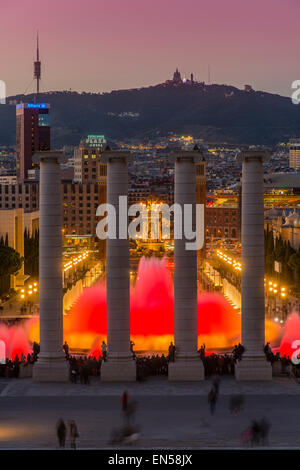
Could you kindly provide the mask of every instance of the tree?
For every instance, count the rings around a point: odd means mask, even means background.
[[[289,284],[293,281],[293,272],[291,268],[288,263],[291,256],[296,252],[291,246],[289,240],[285,245],[285,250],[283,262],[283,276],[286,282]]]
[[[35,277],[39,275],[39,233],[37,230],[31,237],[27,231],[24,231],[24,256],[25,260],[24,265],[24,271],[25,273]]]
[[[21,268],[22,267],[23,259],[18,252],[16,252],[13,248],[0,244],[0,295],[8,291],[10,287],[10,275],[16,275]]]
[[[280,236],[276,238],[275,243],[274,252],[275,260],[282,263],[284,262],[285,249],[285,245],[281,236],[280,234]]]
[[[18,252],[16,252],[13,248],[6,246],[1,246],[0,244],[0,277],[2,276],[15,274],[21,269],[23,261],[23,259]]]

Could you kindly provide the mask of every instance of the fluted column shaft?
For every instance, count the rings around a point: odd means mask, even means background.
[[[103,161],[107,163],[107,204],[114,207],[116,218],[116,239],[107,237],[106,268],[107,298],[107,343],[108,349],[107,360],[101,364],[101,381],[136,381],[136,365],[130,347],[130,275],[129,254],[127,197],[128,193],[128,161],[132,156],[127,152],[121,152],[105,151],[102,157]]]
[[[127,234],[127,203],[126,206],[126,216],[123,212],[121,219],[121,227],[119,224],[119,196],[127,196],[128,192],[128,176],[127,161],[122,157],[111,159],[108,164],[108,169],[107,176],[108,180],[107,189],[107,202],[115,207],[116,212],[117,230],[117,239],[107,239],[107,330],[108,352],[109,358],[122,356],[124,355],[127,359],[130,355],[130,276],[129,253],[129,238],[123,239],[118,238],[124,229]]]
[[[178,151],[172,153],[175,161],[175,178],[174,199],[175,205],[181,211],[181,217],[176,214],[177,210],[175,208],[174,229],[174,328],[175,362],[169,362],[169,381],[196,381],[204,379],[204,368],[197,351],[198,330],[197,325],[197,249],[187,249],[187,244],[192,243],[189,238],[186,224],[190,222],[190,231],[195,230],[196,212],[196,168],[195,164],[201,156],[199,151]]]
[[[62,152],[41,152],[34,155],[34,161],[40,164],[40,205],[39,242],[39,292],[40,314],[40,351],[37,362],[34,367],[34,379],[38,381],[68,381],[68,369],[64,353],[62,349],[63,343],[63,310],[62,247],[62,215],[60,162],[64,159]]]
[[[241,303],[242,326],[241,339],[245,350],[241,361],[236,364],[235,373],[237,380],[272,380],[272,369],[264,354],[265,334],[265,313],[264,280],[265,263],[264,256],[264,194],[263,171],[263,163],[268,157],[267,151],[247,150],[240,153],[238,157],[242,163],[242,258]]]
[[[265,340],[265,310],[264,287],[264,208],[263,185],[262,158],[254,156],[244,159],[242,170],[242,274],[241,278],[242,286],[242,343],[246,349],[246,354],[253,355],[262,354]]]
[[[40,329],[41,355],[58,354],[62,355],[63,333],[62,300],[62,234],[61,229],[62,213],[60,167],[57,160],[42,160],[40,166],[40,224],[39,231],[40,241],[39,245],[40,249],[39,254],[40,310]]]
[[[175,264],[174,277],[174,339],[178,357],[182,356],[184,357],[195,356],[197,351],[197,250],[186,250],[186,243],[190,241],[185,236],[182,216],[182,239],[174,239],[174,260]],[[196,182],[195,165],[192,157],[179,159],[175,163],[175,204],[179,204],[184,214],[184,204],[188,204],[192,205],[195,211],[196,197]]]

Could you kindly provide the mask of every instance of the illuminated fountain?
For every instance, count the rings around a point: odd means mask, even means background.
[[[29,338],[32,325],[32,321],[30,320],[22,325],[16,325],[9,327],[4,324],[0,324],[0,341],[3,341],[5,344],[5,351],[6,357],[14,358],[17,354],[20,358],[22,354],[26,355],[32,351],[31,345],[28,339]]]
[[[173,340],[174,322],[173,307],[174,309],[173,282],[171,273],[167,266],[167,259],[142,258],[139,265],[136,281],[131,287],[131,338],[135,343],[135,351],[167,351],[169,343]],[[106,340],[106,290],[104,280],[91,287],[86,288],[73,306],[69,315],[64,317],[64,338],[69,344],[72,350],[98,353],[102,339]],[[207,350],[230,350],[240,339],[240,316],[224,298],[221,294],[215,293],[198,294],[198,345],[205,343]],[[10,357],[23,352],[27,354],[31,347],[30,342],[39,341],[39,333],[38,317],[24,322],[19,326],[10,327],[0,326],[0,339],[8,345],[7,352]],[[274,347],[280,345],[280,325],[270,321],[266,321],[266,338]],[[300,321],[299,316],[297,326],[300,336]],[[296,320],[292,320],[294,329]],[[289,320],[286,327],[289,328]]]
[[[280,348],[280,353],[283,357],[285,355],[291,359],[295,362],[295,358],[300,354],[300,319],[299,315],[294,311],[288,318],[285,324],[284,333],[281,341]]]

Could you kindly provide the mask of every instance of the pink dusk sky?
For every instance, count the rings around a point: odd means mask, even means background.
[[[8,96],[17,93],[24,93],[32,80],[35,51],[36,31],[40,33],[40,54],[42,62],[42,91],[69,89],[100,92],[115,89],[140,87],[160,83],[171,77],[176,67],[188,77],[192,71],[196,80],[207,81],[209,63],[212,83],[231,84],[241,88],[245,83],[250,84],[255,88],[285,95],[291,95],[291,82],[300,78],[299,54],[300,0],[12,0],[1,0],[1,14],[0,79],[6,82]],[[27,92],[34,92],[33,83]]]

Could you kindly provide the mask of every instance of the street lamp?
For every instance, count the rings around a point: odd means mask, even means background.
[[[30,284],[21,290],[20,297],[22,301],[26,303],[26,298],[30,308],[30,314],[31,312],[31,308],[34,302],[34,296],[37,294],[38,290],[38,284],[39,283],[35,282],[31,284]],[[21,310],[21,312],[23,308],[22,306]]]

